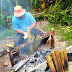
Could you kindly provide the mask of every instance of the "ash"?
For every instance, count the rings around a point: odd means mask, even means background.
[[[46,58],[45,57],[47,55],[50,54],[50,53],[52,50],[49,49],[50,50],[42,49],[41,51],[38,51],[35,53],[30,55],[30,56],[27,56],[29,59],[26,64],[24,65],[24,68],[25,66],[28,66],[28,72],[30,72],[32,68],[32,69],[35,68],[37,66],[42,63],[46,61]],[[39,69],[35,71],[32,71],[32,72],[46,72],[44,70],[46,68],[44,64],[44,67],[42,67],[42,70],[41,69]],[[44,69],[43,68],[44,68]],[[49,71],[48,71],[49,72]]]

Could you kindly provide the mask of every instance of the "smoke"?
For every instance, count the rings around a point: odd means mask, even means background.
[[[7,16],[12,15],[14,10],[14,8],[16,5],[16,0],[2,0],[2,12],[5,13],[3,12],[7,13]],[[18,1],[20,0],[17,0],[18,4],[19,5],[20,5],[25,9],[27,10],[25,11],[29,11],[31,7],[30,0],[23,0],[19,2]],[[1,0],[0,1],[0,8],[1,6]],[[0,9],[0,14],[1,12],[1,7]]]

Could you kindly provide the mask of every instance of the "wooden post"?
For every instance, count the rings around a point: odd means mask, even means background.
[[[59,49],[55,49],[54,51],[56,56],[59,68],[60,72],[64,72],[63,67],[61,62],[60,57],[58,50]]]
[[[34,45],[34,50],[35,52],[38,48],[41,41],[42,37],[38,34],[36,37]]]
[[[51,54],[54,64],[56,68],[56,72],[59,72],[59,70],[56,58],[54,51],[52,51]]]
[[[69,72],[69,68],[67,55],[66,49],[64,47],[63,51],[64,57],[64,62],[65,70],[64,68],[65,72]]]
[[[50,67],[51,72],[56,72],[54,65],[50,56],[51,55],[47,55],[46,58],[46,59],[48,63],[49,69]]]
[[[63,50],[61,50],[60,53],[61,63],[62,61],[63,71],[64,69],[64,57]]]

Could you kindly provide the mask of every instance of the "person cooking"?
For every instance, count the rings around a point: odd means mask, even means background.
[[[12,24],[14,29],[17,33],[16,37],[14,39],[14,43],[16,48],[19,44],[22,44],[28,40],[26,39],[24,39],[23,36],[25,36],[27,38],[28,37],[27,32],[27,30],[30,30],[31,31],[31,35],[32,35],[36,36],[39,32],[40,35],[42,35],[42,32],[36,29],[35,28],[35,27],[37,24],[36,20],[34,18],[31,14],[32,13],[26,12],[25,13],[25,9],[24,9],[19,5],[18,5],[14,7],[14,15],[12,19]]]

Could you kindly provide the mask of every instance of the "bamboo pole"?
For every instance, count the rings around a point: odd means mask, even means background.
[[[63,67],[61,62],[60,57],[58,50],[59,49],[55,49],[54,51],[55,53],[58,64],[60,72],[64,72]]]
[[[28,51],[30,52],[28,52],[30,56],[31,53],[33,53],[33,46],[35,45],[33,45],[35,37],[36,36],[31,36],[30,43],[29,42],[30,46]]]
[[[31,34],[30,30],[27,30],[28,39],[29,43],[31,39]]]
[[[54,51],[52,51],[51,54],[54,64],[56,68],[56,72],[59,72],[59,70],[56,58]]]
[[[30,30],[27,30],[28,40],[30,44],[29,51],[28,49],[29,53],[28,51],[29,54],[33,53],[34,42],[35,36],[31,36],[31,34]]]
[[[66,49],[64,47],[63,51],[64,57],[64,62],[65,70],[64,68],[65,72],[69,72],[69,67],[67,55]]]
[[[41,41],[41,39],[42,37],[38,34],[36,37],[34,45],[34,50],[35,52],[38,48]]]
[[[61,50],[60,53],[61,62],[63,67],[63,71],[64,69],[64,57],[63,50]]]
[[[47,55],[46,58],[46,59],[48,63],[49,69],[50,67],[51,72],[56,72],[54,65],[50,56],[51,55]]]

